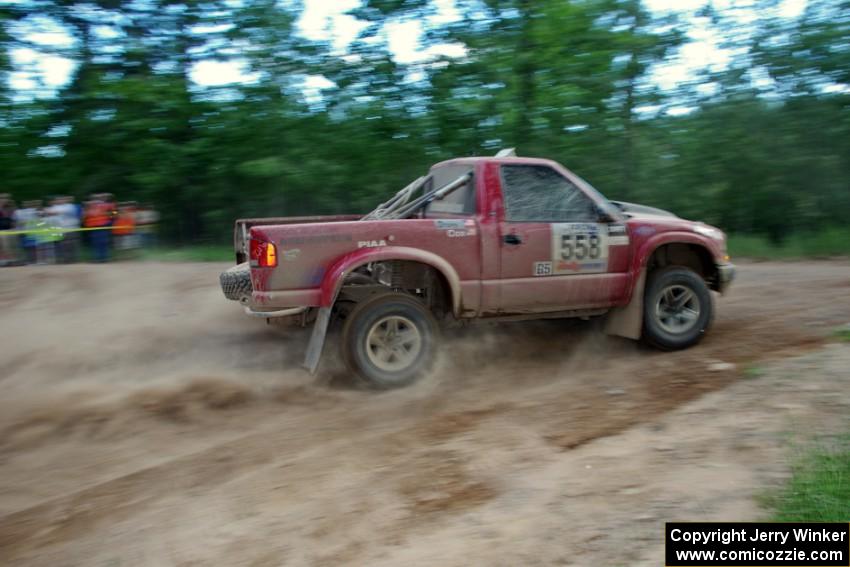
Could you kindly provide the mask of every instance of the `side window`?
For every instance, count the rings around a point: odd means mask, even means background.
[[[507,221],[522,222],[594,222],[599,218],[593,201],[571,182],[550,167],[531,165],[503,165],[501,169],[502,183]]]
[[[443,199],[438,201],[434,201],[426,208],[426,216],[431,216],[439,214],[470,215],[475,214],[475,198],[474,181],[471,177],[469,182],[455,190]],[[423,189],[426,192],[445,186],[460,177],[471,172],[473,167],[467,165],[450,165],[433,169]]]

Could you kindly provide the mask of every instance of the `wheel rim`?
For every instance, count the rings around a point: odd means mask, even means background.
[[[415,362],[422,349],[422,336],[419,330],[411,320],[405,317],[397,315],[392,315],[381,318],[373,324],[366,338],[366,353],[371,363],[379,369],[386,372],[396,372],[407,369]]]
[[[698,322],[701,310],[699,298],[693,290],[683,285],[670,285],[663,289],[655,305],[655,311],[656,319],[661,327],[667,332],[673,334],[681,334],[690,331]]]

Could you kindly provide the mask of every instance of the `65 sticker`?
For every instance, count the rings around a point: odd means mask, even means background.
[[[552,262],[534,262],[534,276],[547,276],[552,275],[553,271],[553,267]]]

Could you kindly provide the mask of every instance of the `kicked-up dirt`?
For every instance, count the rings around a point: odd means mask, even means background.
[[[832,329],[850,322],[850,266],[846,261],[744,264],[729,295],[718,299],[715,325],[701,345],[683,352],[658,353],[631,342],[600,335],[593,324],[564,321],[475,325],[446,332],[442,358],[432,376],[407,389],[383,393],[358,390],[347,380],[332,336],[318,379],[299,370],[308,331],[265,325],[223,298],[216,284],[221,265],[136,263],[0,269],[0,563],[14,565],[375,565],[660,564],[664,520],[751,519],[760,514],[752,496],[788,472],[784,451],[788,431],[822,433],[847,418],[850,347],[826,344]]]

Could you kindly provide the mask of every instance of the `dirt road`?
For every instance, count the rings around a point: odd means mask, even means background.
[[[332,341],[318,381],[299,370],[307,333],[271,327],[245,316],[216,289],[220,265],[145,263],[0,269],[0,562],[25,565],[329,565],[610,564],[659,563],[662,522],[675,519],[743,519],[757,514],[752,491],[784,474],[777,439],[790,422],[816,428],[846,414],[848,347],[823,347],[829,331],[850,321],[850,266],[837,262],[744,264],[730,295],[719,300],[715,327],[702,345],[684,352],[659,354],[627,341],[600,336],[590,325],[555,321],[477,326],[447,333],[445,354],[433,376],[406,390],[378,394],[349,387]],[[760,378],[743,380],[754,363],[767,368]],[[760,362],[802,356],[773,366]],[[808,372],[805,383],[787,377]]]

